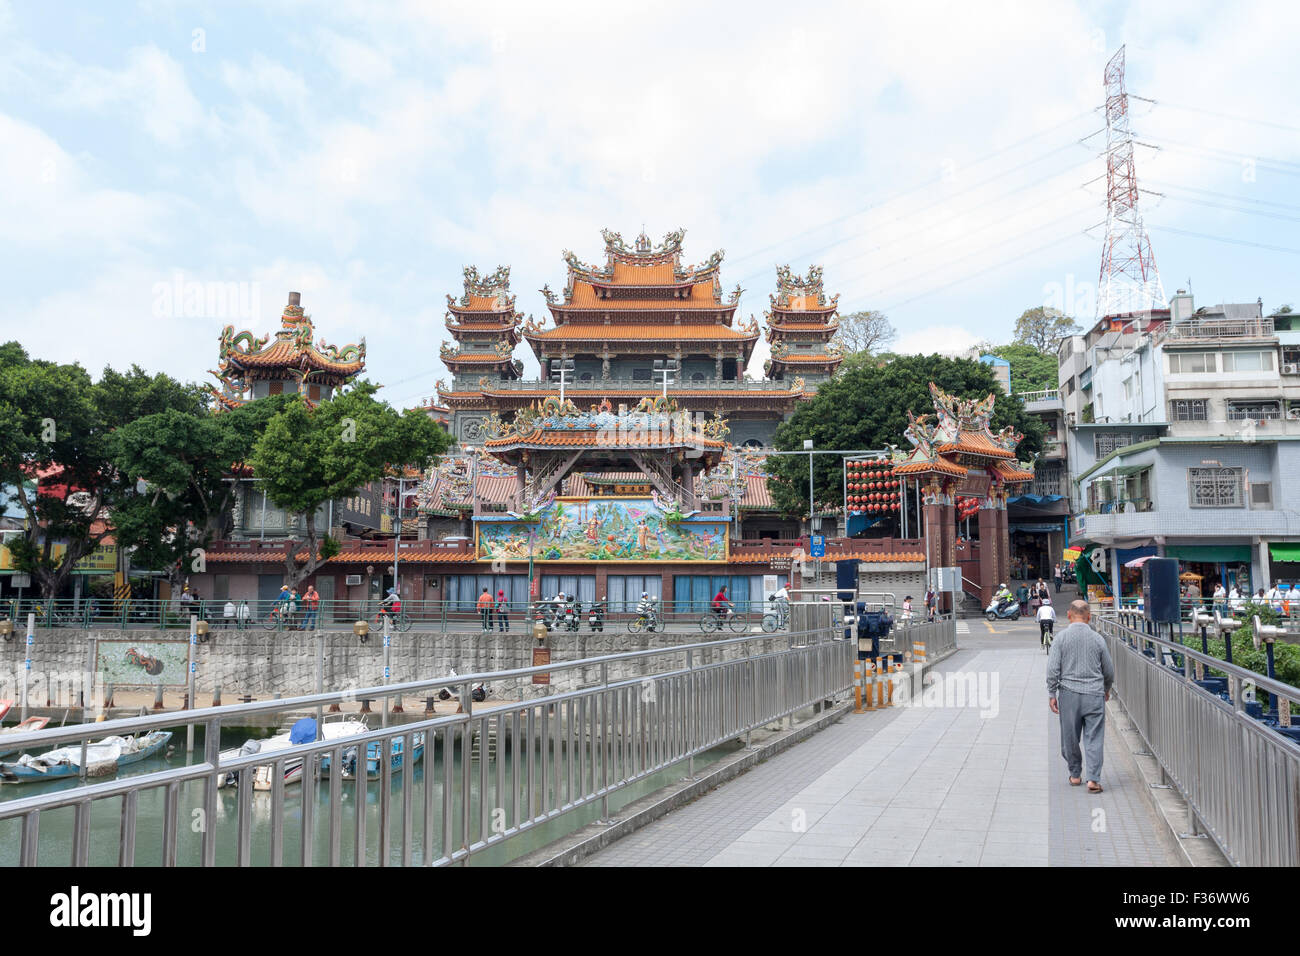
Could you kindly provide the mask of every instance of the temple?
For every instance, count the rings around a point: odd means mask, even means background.
[[[864,590],[921,597],[927,566],[958,567],[981,597],[1007,577],[1006,491],[1034,477],[1014,456],[1019,435],[991,430],[993,399],[961,401],[932,386],[934,413],[911,418],[909,454],[877,453],[867,475],[859,463],[846,476],[843,502],[814,502],[814,515],[781,513],[773,499],[767,468],[773,431],[840,368],[836,296],[827,294],[817,265],[800,276],[779,265],[762,333],[755,319],[737,319],[742,289],[723,292],[721,250],[694,265],[685,262],[680,229],[655,244],[643,233],[629,246],[618,233],[603,231],[604,262],[593,266],[566,250],[563,290],[540,289],[550,320],[538,322],[519,311],[506,265],[483,276],[474,265],[464,268],[462,295],[447,297],[446,326],[455,342],[440,349],[451,378],[422,409],[447,425],[456,443],[434,468],[356,492],[316,516],[342,546],[314,575],[319,593],[353,612],[397,585],[404,599],[469,610],[484,588],[503,592],[516,607],[559,591],[620,609],[646,591],[685,612],[702,611],[722,583],[742,606],[755,610],[778,586],[806,587],[838,559],[858,558]],[[227,328],[220,341],[224,404],[297,389],[316,402],[363,370],[364,346],[313,346],[311,324],[293,293],[275,343]],[[298,519],[269,507],[246,476],[231,536],[208,551],[213,597],[274,595]],[[541,380],[526,380],[514,350],[526,341],[543,373]],[[771,348],[763,379],[747,375],[761,333]],[[979,509],[979,543],[958,534],[975,501]],[[810,532],[826,536],[824,561],[811,560]]]
[[[546,285],[541,289],[552,323],[527,318],[521,325],[508,289],[509,270],[503,267],[481,284],[473,267],[466,270],[465,296],[452,306],[448,324],[461,346],[443,351],[443,359],[453,376],[452,385],[438,384],[438,403],[452,410],[452,435],[463,444],[480,444],[490,414],[506,419],[537,401],[561,395],[559,377],[563,369],[565,394],[580,406],[601,401],[632,404],[653,395],[675,399],[683,410],[727,418],[733,442],[760,448],[806,394],[802,369],[823,380],[833,372],[839,356],[808,362],[795,359],[767,379],[755,380],[745,374],[761,331],[753,317],[742,323],[735,317],[743,289],[723,292],[721,249],[694,266],[683,262],[684,229],[670,233],[657,245],[642,233],[630,247],[619,233],[604,230],[604,265],[589,265],[567,250],[562,254],[568,272],[561,293]],[[820,270],[813,270],[817,287],[789,303],[787,266],[778,270],[778,293],[791,311],[781,316],[809,316],[806,321],[821,321],[822,343],[834,333],[834,303],[821,296]],[[521,363],[509,357],[520,333],[542,369],[542,380],[520,380]]]
[[[281,319],[282,327],[271,342],[271,335],[256,336],[250,331],[235,332],[234,326],[226,326],[220,336],[218,368],[212,372],[222,387],[212,389],[215,399],[224,407],[232,407],[264,396],[300,392],[311,402],[327,400],[336,388],[353,380],[364,370],[366,346],[364,338],[356,345],[347,345],[340,349],[326,344],[324,339],[313,345],[314,328],[310,316],[302,309],[300,293],[291,291]]]
[[[931,567],[969,567],[976,574],[982,600],[988,600],[1001,583],[1009,583],[1008,532],[1006,506],[1009,491],[1034,479],[1032,466],[1018,463],[1015,450],[1022,437],[1011,425],[994,434],[991,425],[995,395],[979,401],[958,399],[930,382],[934,413],[917,416],[908,410],[910,424],[905,434],[914,450],[893,467],[894,476],[919,483],[923,497],[927,560]],[[979,541],[977,559],[973,542],[959,538],[956,510],[959,497],[969,499],[978,510]]]
[[[792,274],[788,266],[777,268],[778,290],[770,298],[770,311],[764,314],[768,324],[764,335],[771,348],[771,357],[765,364],[765,371],[772,380],[781,381],[799,376],[812,388],[834,375],[842,359],[841,347],[831,340],[839,327],[835,317],[839,295],[826,298],[823,286],[822,268],[811,265],[806,277]]]

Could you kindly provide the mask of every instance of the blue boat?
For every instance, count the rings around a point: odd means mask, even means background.
[[[86,773],[88,777],[112,776],[122,767],[139,762],[158,753],[171,740],[171,731],[155,731],[141,736],[129,737],[112,736],[86,744]],[[82,751],[80,744],[55,749],[39,755],[24,754],[16,762],[0,762],[0,782],[22,784],[79,776]]]
[[[381,751],[380,741],[368,743],[366,750],[366,780],[377,780],[382,776]],[[392,739],[389,758],[392,774],[401,773],[405,763],[404,740],[401,736]],[[354,746],[343,750],[341,765],[341,777],[345,780],[355,779],[358,748]],[[412,766],[422,759],[425,741],[423,733],[417,733],[411,736],[413,742],[411,756]],[[321,756],[319,774],[322,779],[328,777],[331,765],[331,754],[326,753]]]

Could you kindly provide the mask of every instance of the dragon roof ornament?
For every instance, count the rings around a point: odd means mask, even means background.
[[[463,268],[464,293],[459,303],[461,307],[469,307],[471,296],[494,297],[498,300],[498,308],[504,309],[513,308],[515,297],[509,294],[510,266],[499,265],[493,272],[480,276],[476,266],[471,265]],[[449,305],[455,305],[454,298],[448,295]]]

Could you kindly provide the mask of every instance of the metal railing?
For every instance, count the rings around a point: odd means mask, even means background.
[[[1046,389],[1042,390],[1017,393],[1017,397],[1021,399],[1023,403],[1027,405],[1036,402],[1052,402],[1059,401],[1061,397],[1058,389]]]
[[[291,611],[277,600],[233,601],[229,616],[225,601],[198,600],[188,605],[174,600],[57,599],[53,601],[26,598],[0,601],[0,620],[14,620],[16,628],[34,614],[38,628],[187,629],[190,613],[215,629],[309,630],[324,629],[349,629],[357,619],[381,624],[382,610],[377,600],[321,600],[314,613],[301,602]],[[461,601],[402,601],[400,624],[402,630],[466,630],[482,625],[483,617],[475,598]],[[599,627],[620,629],[637,616],[638,598],[597,602],[579,602],[580,630],[589,630],[593,603],[600,605]],[[706,598],[656,602],[661,621],[677,626],[695,626],[710,608],[713,594]],[[507,601],[504,620],[495,607],[488,613],[492,630],[530,626],[541,609],[555,606],[549,601]],[[732,610],[757,628],[764,616],[776,610],[770,602],[733,598]]]
[[[608,820],[611,795],[685,760],[692,776],[696,757],[723,743],[748,738],[751,731],[846,694],[851,689],[856,644],[825,628],[813,632],[744,638],[483,673],[97,723],[8,736],[5,745],[24,749],[83,744],[92,738],[143,733],[184,724],[203,731],[202,758],[194,764],[0,802],[0,833],[8,821],[17,821],[18,864],[28,866],[49,863],[41,854],[41,818],[63,807],[73,811],[69,864],[82,867],[92,860],[91,816],[97,804],[119,805],[116,865],[135,865],[138,833],[161,833],[159,864],[251,864],[254,833],[268,841],[271,865],[285,863],[285,834],[295,828],[300,865],[354,863],[442,865],[467,862],[475,854],[507,842],[572,809],[599,804],[601,820]],[[388,724],[388,699],[434,694],[449,684],[458,687],[462,712],[259,754],[222,759],[221,728],[256,725],[258,717],[289,712],[320,712],[331,705],[363,699],[384,699],[384,724]],[[476,709],[472,688],[576,670],[580,688],[548,697]],[[424,742],[423,780],[417,784],[414,768],[379,759],[377,794],[359,769],[348,782],[342,777],[346,751],[377,745],[376,754],[390,754],[396,740],[405,755]],[[260,803],[253,818],[253,787],[237,786],[233,811],[218,815],[220,775],[243,772],[246,781],[257,767],[271,766],[269,804]],[[162,820],[140,820],[141,795],[162,791]],[[179,841],[201,817],[199,845],[189,859],[178,855]],[[285,771],[301,761],[300,799],[286,797]],[[371,835],[366,806],[378,803],[378,829]],[[327,814],[328,824],[317,829],[316,812]],[[344,812],[355,816],[349,833]]]
[[[1097,629],[1106,640],[1115,668],[1114,689],[1134,725],[1161,768],[1162,776],[1173,782],[1188,804],[1191,833],[1203,827],[1233,864],[1255,866],[1294,866],[1300,863],[1300,746],[1242,711],[1239,694],[1243,681],[1288,701],[1300,700],[1300,689],[1145,632],[1130,612],[1111,613],[1095,618]],[[1227,701],[1194,682],[1193,663],[1227,674],[1230,693]],[[1177,670],[1163,662],[1166,655],[1181,663]]]
[[[1273,319],[1259,318],[1261,319],[1195,319],[1168,324],[1157,338],[1161,340],[1234,339],[1252,339],[1269,338],[1275,335]]]

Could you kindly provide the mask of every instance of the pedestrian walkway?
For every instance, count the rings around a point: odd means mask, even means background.
[[[1019,622],[965,637],[962,650],[941,664],[939,673],[962,677],[946,686],[967,688],[963,707],[957,699],[846,717],[839,723],[588,859],[584,865],[802,866],[807,865],[1091,865],[1168,866],[1181,862],[1141,792],[1145,785],[1109,721],[1103,795],[1068,786],[1056,723],[1046,704],[1044,656],[1033,623]]]

